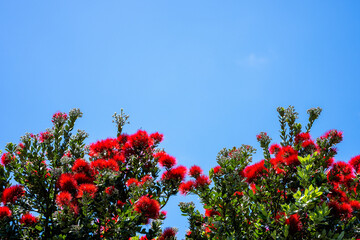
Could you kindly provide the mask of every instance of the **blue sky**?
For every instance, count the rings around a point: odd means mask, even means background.
[[[3,114],[0,120],[0,150],[10,141],[15,142],[26,132],[39,132],[51,126],[51,115],[57,111],[67,111],[76,106],[85,113],[77,126],[90,134],[89,142],[116,135],[116,128],[111,122],[113,113],[123,108],[130,116],[131,124],[124,129],[130,134],[141,128],[150,132],[158,131],[166,135],[162,146],[182,164],[189,166],[195,163],[207,170],[216,165],[215,156],[221,148],[249,144],[259,148],[254,135],[265,130],[275,141],[279,141],[276,107],[294,105],[300,114],[300,120],[305,123],[307,108],[319,106],[323,108],[323,113],[313,129],[313,136],[317,137],[327,130],[335,128],[344,131],[344,141],[339,146],[338,160],[347,160],[360,153],[360,102],[359,98],[360,82],[360,3],[356,1],[297,1],[158,1],[0,1],[0,106]],[[194,197],[177,197],[171,201],[168,208],[169,214],[165,226],[177,226],[180,230],[179,237],[183,237],[187,224],[186,218],[180,216],[177,205],[178,201],[192,201]],[[254,160],[261,160],[260,150]]]

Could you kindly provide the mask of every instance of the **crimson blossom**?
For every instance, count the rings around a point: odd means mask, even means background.
[[[0,206],[0,220],[6,217],[11,217],[11,213],[10,209],[6,206],[2,206],[1,208]]]
[[[15,185],[5,189],[2,194],[2,200],[3,204],[12,203],[16,203],[14,202],[23,196],[24,196],[25,192],[23,186],[19,185]]]
[[[205,208],[205,214],[201,214],[195,207],[194,203],[180,203],[180,209],[188,218],[190,226],[186,239],[202,240],[209,239],[360,239],[359,229],[360,225],[360,187],[359,183],[360,175],[360,155],[354,157],[348,162],[334,160],[337,153],[336,145],[343,140],[343,132],[336,130],[331,130],[316,139],[311,138],[310,132],[315,120],[320,116],[321,108],[308,109],[309,119],[304,130],[300,123],[296,122],[298,115],[292,106],[286,108],[278,107],[280,127],[280,143],[271,144],[271,139],[267,133],[262,132],[256,136],[263,153],[263,159],[251,164],[252,159],[255,149],[245,144],[239,148],[225,149],[221,150],[217,157],[217,166],[210,170],[209,176],[212,183],[198,187],[199,177],[195,182],[189,181],[180,185],[180,193],[185,194],[197,194]],[[190,174],[196,176],[194,169]]]
[[[129,117],[122,112],[113,116],[117,127],[117,137],[100,140],[86,145],[85,140],[88,135],[82,130],[73,131],[77,119],[83,116],[79,109],[73,109],[68,114],[60,112],[55,113],[52,118],[53,127],[38,134],[25,134],[18,145],[10,143],[6,146],[6,152],[1,156],[0,175],[0,193],[2,205],[0,209],[0,239],[7,239],[10,235],[15,239],[137,239],[158,239],[163,238],[162,223],[166,216],[166,211],[161,211],[172,196],[177,194],[179,186],[185,180],[187,169],[183,166],[176,166],[177,162],[175,158],[158,147],[163,139],[163,135],[157,132],[150,134],[144,130],[139,130],[132,134],[123,133],[123,128]],[[19,183],[11,187],[11,182]],[[170,234],[173,239],[176,234]]]
[[[149,218],[153,219],[157,219],[159,215],[160,207],[160,206],[159,202],[146,196],[143,196],[139,198],[139,200],[135,203],[134,208],[134,210],[146,217]]]

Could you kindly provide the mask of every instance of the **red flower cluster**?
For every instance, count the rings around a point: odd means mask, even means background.
[[[4,206],[0,207],[0,220],[4,219],[6,217],[11,217],[11,213],[12,214],[10,210],[7,206]]]
[[[190,180],[186,182],[182,182],[179,186],[179,192],[183,195],[187,195],[188,193],[196,188],[199,188],[207,186],[211,184],[211,181],[208,176],[202,174],[203,172],[203,170],[198,166],[195,165],[190,168],[190,173],[189,175],[194,178],[195,178],[195,182],[194,180]]]
[[[193,180],[189,180],[189,181],[181,183],[179,187],[179,190],[182,195],[187,195],[190,191],[194,189],[195,183]]]
[[[35,217],[31,214],[29,213],[27,213],[23,215],[22,216],[20,220],[20,223],[28,226],[37,223],[37,221],[38,221],[36,217]]]
[[[339,131],[335,130],[331,130],[327,132],[320,138],[323,139],[328,139],[329,143],[331,144],[335,144],[340,143],[343,139],[343,133]]]
[[[192,177],[196,178],[202,174],[203,172],[203,171],[199,166],[195,165],[191,167],[189,171],[189,175]]]
[[[105,156],[110,157],[116,153],[120,146],[119,145],[117,139],[109,138],[107,139],[98,141],[95,143],[91,144],[89,148],[90,150],[89,154],[90,156],[95,157],[99,155],[99,154],[103,154]]]
[[[72,193],[77,191],[78,186],[77,182],[74,177],[73,174],[69,173],[65,173],[61,175],[58,181],[59,185],[61,191],[66,191]]]
[[[70,193],[66,191],[64,191],[59,193],[56,199],[56,203],[60,206],[69,206],[72,199],[72,197]]]
[[[353,179],[354,177],[352,167],[350,164],[344,162],[338,161],[340,162],[335,163],[330,171],[328,172],[327,177],[329,182],[334,183],[347,183]]]
[[[222,215],[217,211],[212,209],[205,209],[205,216],[210,217],[212,217],[216,215],[218,216]]]
[[[105,190],[106,194],[108,195],[112,195],[115,189],[115,187],[113,186],[109,186],[111,187],[107,187]]]
[[[176,232],[174,228],[169,228],[171,227],[167,228],[163,231],[162,235],[157,239],[159,240],[169,240],[174,238],[176,234]]]
[[[54,114],[52,118],[52,122],[54,123],[57,122],[64,122],[66,121],[68,117],[66,113],[58,112]]]
[[[348,203],[339,203],[335,201],[330,201],[328,205],[330,207],[331,211],[331,215],[335,216],[334,217],[342,219],[342,220],[351,218],[353,210],[350,204]]]
[[[295,233],[301,231],[303,228],[302,222],[300,220],[300,216],[298,214],[294,214],[287,218],[285,222],[286,225],[290,225],[289,233]]]
[[[126,181],[126,186],[129,187],[133,185],[136,186],[138,186],[140,183],[137,179],[133,178],[131,178]]]
[[[134,210],[139,213],[148,218],[155,219],[157,219],[159,216],[160,206],[159,202],[146,196],[143,196],[139,198],[139,199],[134,205]]]
[[[360,155],[353,157],[349,162],[349,163],[354,169],[356,173],[360,173]]]
[[[204,175],[200,175],[196,178],[195,185],[194,184],[195,188],[200,188],[211,184],[211,182],[208,176]]]
[[[299,133],[295,138],[295,143],[296,145],[303,142],[311,139],[311,137],[309,133],[307,132],[303,133]]]
[[[105,170],[107,169],[113,171],[119,171],[119,167],[117,162],[116,161],[112,159],[108,160],[100,159],[98,159],[91,162],[91,166],[93,169],[100,170]]]
[[[78,197],[82,197],[85,193],[86,194],[93,198],[95,197],[95,193],[96,193],[98,189],[96,185],[92,184],[81,184],[79,187]]]
[[[15,160],[15,156],[14,156],[9,153],[4,153],[1,158],[1,162],[3,166],[5,166],[11,162],[11,161]]]
[[[353,170],[357,171],[357,157],[351,159],[349,163],[342,162],[340,161],[335,163],[330,170],[327,175],[328,182],[332,185],[331,191],[327,196],[329,200],[328,206],[330,207],[331,211],[331,215],[337,218],[344,220],[351,218],[354,210],[360,209],[360,203],[355,200],[351,200],[347,192],[354,192],[356,195],[356,187],[351,187],[352,184],[355,177]]]
[[[169,169],[176,165],[176,163],[177,163],[175,158],[171,156],[164,152],[159,152],[155,154],[154,153],[154,157],[159,160],[158,161],[158,162],[161,167],[165,167],[165,168]]]
[[[91,170],[90,165],[88,162],[83,159],[77,159],[74,163],[72,169],[73,172],[77,173],[81,173],[90,174]]]
[[[153,178],[149,175],[144,175],[146,176],[142,177],[141,181],[136,180],[138,179],[132,178],[128,179],[126,183],[126,186],[129,187],[133,185],[136,186],[142,185],[146,183],[147,182],[151,181]]]
[[[222,169],[221,166],[217,166],[213,168],[214,174],[217,175],[215,174],[220,174]]]
[[[76,181],[78,185],[86,183],[93,183],[94,179],[93,177],[88,175],[84,173],[76,173],[75,175],[74,173],[74,178]]]
[[[23,187],[20,185],[15,185],[5,189],[2,194],[2,201],[4,204],[9,203],[15,203],[16,200],[23,196],[24,196],[25,192]]]
[[[279,162],[282,162],[289,166],[296,166],[300,164],[300,162],[298,159],[298,153],[290,146],[286,146],[282,147],[276,156]]]
[[[153,133],[150,135],[150,138],[152,138],[154,142],[154,144],[157,144],[163,141],[163,134],[161,134],[157,132]]]
[[[271,154],[275,154],[275,155],[281,150],[281,146],[278,144],[272,144],[269,149],[269,151]]]
[[[266,176],[267,176],[268,172],[264,165],[264,160],[261,161],[252,165],[248,166],[244,169],[244,174],[247,179],[245,180],[249,183],[257,182],[255,181],[261,177]]]
[[[53,134],[47,131],[45,132],[41,132],[39,135],[39,140],[40,142],[44,142],[53,138]]]
[[[161,180],[166,181],[174,180],[175,181],[183,181],[185,177],[187,172],[187,168],[183,166],[180,165],[180,166],[168,170],[163,173]]]
[[[131,146],[132,148],[139,149],[146,149],[152,146],[153,144],[153,138],[150,137],[146,131],[142,130],[138,130],[138,132],[130,136],[129,137],[128,142]]]

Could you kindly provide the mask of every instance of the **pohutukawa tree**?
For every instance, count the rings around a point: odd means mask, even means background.
[[[72,133],[76,120],[83,115],[78,109],[72,109],[69,114],[57,112],[52,119],[53,127],[39,134],[25,134],[18,145],[11,143],[7,144],[5,153],[1,156],[0,177],[0,193],[2,205],[0,207],[0,239],[150,239],[174,239],[177,230],[173,228],[167,228],[162,232],[161,225],[166,216],[166,212],[161,210],[166,204],[171,196],[177,194],[179,186],[185,178],[187,169],[182,166],[176,166],[176,159],[157,147],[163,139],[163,134],[155,133],[149,134],[145,131],[141,130],[130,136],[121,132],[129,117],[122,112],[113,116],[117,127],[117,137],[98,141],[86,147],[84,142],[88,135],[83,131],[78,130],[76,134]],[[162,167],[164,171],[160,177]]]
[[[264,159],[250,165],[255,148],[244,144],[241,148],[222,149],[217,156],[217,166],[210,170],[210,178],[202,174],[202,170],[194,165],[190,170],[190,175],[195,179],[180,184],[180,190],[182,194],[195,194],[200,198],[205,210],[205,216],[196,210],[193,203],[180,203],[180,207],[183,213],[188,216],[190,227],[185,239],[337,239],[353,239],[360,238],[360,198],[359,194],[360,156],[353,157],[348,163],[334,160],[337,151],[335,146],[343,140],[343,133],[332,129],[314,141],[309,133],[314,122],[319,116],[321,112],[320,108],[308,109],[309,121],[304,129],[296,120],[298,115],[292,106],[286,109],[281,107],[277,109],[279,114],[281,143],[270,145],[271,139],[264,131],[256,137],[263,151]]]

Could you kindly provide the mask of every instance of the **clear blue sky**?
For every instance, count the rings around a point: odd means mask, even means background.
[[[0,1],[0,105],[2,113],[0,120],[0,149],[9,141],[17,143],[25,132],[39,132],[51,126],[51,115],[57,111],[67,111],[76,106],[85,113],[77,126],[90,134],[89,142],[116,135],[115,128],[111,122],[113,113],[123,107],[130,116],[131,124],[124,130],[131,134],[138,129],[161,132],[166,136],[162,146],[182,164],[189,166],[195,163],[203,167],[205,171],[216,165],[215,156],[221,148],[249,144],[259,148],[254,135],[265,130],[275,141],[279,141],[276,107],[294,105],[299,112],[302,122],[306,117],[306,109],[317,106],[323,107],[324,112],[314,127],[313,135],[317,137],[327,130],[334,128],[344,131],[344,141],[339,146],[338,160],[346,160],[360,153],[360,82],[360,1],[299,1],[295,2],[283,1],[166,1],[95,1],[91,0],[65,1]],[[168,208],[169,214],[164,226],[177,226],[180,230],[179,238],[183,237],[187,224],[186,218],[180,216],[177,205],[178,201],[191,201],[194,197],[177,197],[171,201]],[[260,160],[260,150],[255,159]]]

